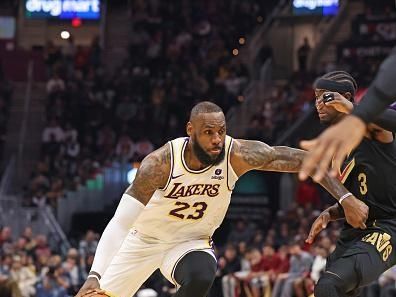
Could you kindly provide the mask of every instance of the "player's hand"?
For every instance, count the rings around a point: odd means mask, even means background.
[[[103,294],[103,296],[107,296],[105,293],[105,291],[100,289],[100,285],[97,279],[95,278],[89,277],[85,282],[75,297],[80,297],[85,296],[83,297],[88,297],[92,296],[96,294]]]
[[[337,92],[326,92],[326,94],[328,93],[332,93],[335,99],[328,102],[322,102],[327,106],[328,106],[332,107],[338,111],[342,113],[348,114],[352,112],[353,108],[354,108],[353,103]]]
[[[311,244],[313,243],[316,237],[322,230],[326,228],[328,224],[331,220],[331,216],[328,210],[326,210],[322,212],[314,222],[311,227],[309,234],[306,240],[305,239],[306,243]]]
[[[361,141],[366,131],[366,126],[364,122],[355,116],[349,115],[335,125],[327,129],[318,137],[309,141],[301,141],[300,146],[309,152],[305,157],[299,174],[300,180],[305,180],[310,175],[312,175],[315,182],[321,181],[326,173],[332,161],[333,163],[331,174],[333,177],[337,177],[343,162],[346,157]]]
[[[365,203],[353,196],[351,196],[344,199],[341,204],[344,210],[345,217],[347,222],[352,226],[355,228],[366,229],[366,225],[365,223],[368,217],[369,209],[369,208]]]

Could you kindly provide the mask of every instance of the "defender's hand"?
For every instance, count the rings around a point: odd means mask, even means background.
[[[337,92],[325,92],[328,93],[332,93],[334,97],[334,99],[330,101],[323,103],[327,106],[333,107],[333,108],[342,113],[348,114],[352,112],[353,108],[354,108],[353,103]]]
[[[367,205],[365,203],[353,196],[350,196],[343,200],[341,204],[344,210],[346,220],[349,224],[355,228],[366,229],[366,227],[365,223],[368,217],[369,209]]]
[[[360,143],[366,131],[366,126],[364,122],[355,116],[349,115],[337,124],[327,129],[319,136],[313,140],[301,142],[301,147],[309,152],[304,159],[299,175],[300,180],[304,180],[312,173],[314,181],[319,182],[325,175],[332,161],[333,161],[333,166],[330,174],[334,177],[338,175],[341,165],[348,153]]]
[[[83,297],[88,297],[92,296],[96,294],[103,294],[103,296],[107,296],[105,293],[105,291],[100,289],[100,285],[97,279],[95,278],[89,277],[85,282],[75,297],[80,297],[85,296]]]
[[[328,224],[331,220],[331,216],[329,212],[330,211],[324,210],[314,222],[311,227],[309,234],[306,240],[307,243],[312,244],[314,241],[316,237],[322,230],[326,228]]]

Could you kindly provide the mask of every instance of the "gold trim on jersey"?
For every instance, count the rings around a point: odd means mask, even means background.
[[[346,166],[340,176],[339,179],[341,182],[342,183],[344,184],[351,172],[355,166],[355,159],[353,158]]]
[[[171,141],[168,142],[170,150],[171,166],[170,171],[166,185],[162,188],[159,188],[159,190],[164,191],[166,191],[167,188],[171,182],[173,173],[174,165],[174,152],[173,145]]]
[[[184,154],[185,148],[188,142],[189,138],[186,138],[184,143],[183,144],[181,152],[181,161],[184,168],[187,172],[195,174],[199,174],[207,171],[214,166],[213,165],[213,164],[200,170],[193,170],[189,168],[188,167],[184,159]]]
[[[229,171],[230,171],[229,167],[231,166],[231,161],[230,159],[231,155],[231,150],[233,143],[233,138],[230,137],[230,141],[227,152],[227,157],[226,155],[227,161],[227,178],[226,176],[227,182],[227,187],[229,191],[233,191],[234,190],[230,188],[229,183]],[[230,169],[232,170],[234,169],[232,168]]]
[[[104,290],[106,295],[110,297],[118,297],[118,296],[106,290]]]

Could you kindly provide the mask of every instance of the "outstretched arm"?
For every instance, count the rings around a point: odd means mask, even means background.
[[[338,92],[325,92],[321,97],[322,99],[324,94],[333,94],[333,99],[324,103],[323,99],[319,100],[318,104],[323,104],[334,108],[338,111],[343,113],[348,114],[352,113],[357,106],[360,106],[354,104]],[[373,119],[372,124],[378,125],[382,129],[395,133],[396,131],[396,111],[388,108],[383,112]]]
[[[167,182],[170,171],[170,150],[168,144],[150,154],[143,160],[132,185],[127,188],[121,199],[114,215],[106,227],[98,244],[93,264],[87,280],[81,289],[77,296],[82,296],[91,290],[95,290],[99,289],[99,280],[120,248],[130,229],[133,225],[156,190],[165,186]]]
[[[302,150],[283,146],[278,146],[272,147],[260,141],[240,140],[235,140],[232,148],[231,157],[231,164],[238,177],[251,170],[275,171],[280,172],[288,172],[295,173],[299,171],[306,152]],[[336,200],[340,202],[344,209],[347,220],[352,226],[357,227],[365,228],[365,223],[368,213],[368,208],[364,203],[352,196],[349,192],[338,179],[326,174],[320,183]]]
[[[316,237],[322,230],[326,229],[327,226],[330,221],[334,221],[345,217],[342,208],[340,208],[338,204],[334,204],[334,205],[328,208],[321,213],[316,219],[312,225],[308,236],[306,240],[307,243],[312,244],[314,241]]]

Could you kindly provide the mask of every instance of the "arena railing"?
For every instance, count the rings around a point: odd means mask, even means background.
[[[265,22],[252,34],[251,40],[248,44],[248,50],[249,54],[248,56],[251,61],[250,63],[253,64],[256,58],[262,47],[268,44],[267,38],[267,34],[269,31],[276,17],[281,14],[286,5],[288,4],[289,0],[280,0],[279,2],[272,11],[266,18]]]
[[[268,86],[271,81],[272,75],[272,58],[267,58],[265,62],[261,66],[259,72],[259,79],[250,81],[243,93],[243,101],[238,105],[234,106],[228,111],[226,116],[227,120],[227,128],[230,132],[233,137],[244,137],[250,121],[252,115],[256,113],[258,109],[266,99],[266,95],[270,92],[264,92],[265,88]]]
[[[273,61],[271,57],[267,58],[262,65],[257,65],[257,57],[261,50],[267,43],[266,37],[275,19],[283,10],[286,7],[289,0],[281,0],[267,17],[264,23],[254,31],[250,38],[250,41],[244,53],[244,60],[250,70],[252,79],[244,90],[241,104],[233,107],[227,112],[227,127],[233,137],[244,137],[252,114],[254,114],[265,99],[265,93],[263,91],[268,85],[272,78],[273,66]],[[258,68],[259,78],[255,77],[257,66]]]
[[[19,193],[15,193],[14,184],[17,173],[16,166],[16,157],[12,156],[7,165],[1,180],[0,185],[0,226],[10,226],[14,236],[19,236],[23,231],[25,227],[30,226],[33,230],[35,234],[43,234],[47,236],[50,246],[54,249],[64,253],[70,248],[70,244],[61,228],[54,217],[52,210],[49,206],[41,207],[31,207],[23,206],[22,199],[22,195]]]
[[[325,51],[325,50],[329,45],[329,40],[332,40],[332,36],[334,36],[344,19],[348,11],[348,1],[342,1],[339,11],[335,17],[331,19],[326,28],[325,32],[320,35],[321,37],[319,41],[313,49],[311,54],[308,60],[308,68],[315,73],[318,68],[320,59]],[[320,24],[321,26],[324,24]],[[323,20],[326,21],[328,20]]]
[[[77,213],[94,213],[110,211],[118,202],[122,194],[131,181],[131,177],[134,173],[134,166],[130,163],[125,161],[121,162],[114,161],[108,166],[103,167],[100,172],[96,174],[96,176],[88,180],[75,191],[67,191],[65,196],[59,199],[56,213],[56,217],[61,227],[66,233],[70,231],[73,215]]]
[[[18,184],[22,183],[17,179],[23,176],[27,176],[21,171],[25,170],[25,152],[24,147],[25,149],[26,133],[27,125],[31,103],[33,79],[34,63],[31,59],[28,64],[27,75],[27,81],[25,97],[24,104],[22,119],[21,128],[19,135],[18,145],[17,152],[17,164],[18,173],[16,177]]]

